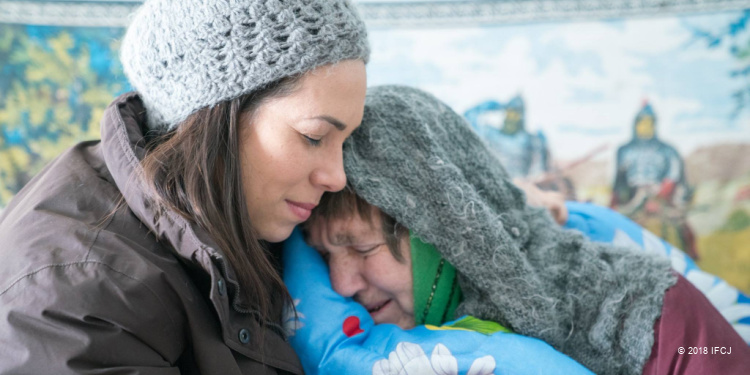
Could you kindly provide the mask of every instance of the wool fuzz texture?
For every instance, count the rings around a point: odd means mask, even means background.
[[[639,374],[650,355],[654,339],[653,324],[660,315],[665,291],[677,281],[668,261],[643,253],[589,241],[579,233],[560,228],[544,209],[527,206],[523,192],[514,186],[500,163],[461,117],[433,96],[412,88],[397,86],[381,86],[369,90],[362,124],[345,144],[344,157],[346,173],[357,194],[393,217],[424,241],[432,244],[458,271],[464,300],[457,310],[457,316],[467,314],[500,323],[518,333],[539,338],[599,374]]]
[[[160,131],[170,130],[196,110],[255,91],[280,79],[309,71],[316,67],[349,59],[369,60],[369,46],[364,24],[353,5],[347,0],[147,0],[135,14],[122,42],[121,55],[124,71],[133,87],[139,92],[145,105],[150,129]]]

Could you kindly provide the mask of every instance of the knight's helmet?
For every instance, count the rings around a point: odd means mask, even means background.
[[[509,134],[515,134],[516,132],[524,130],[525,126],[525,106],[523,98],[519,95],[515,95],[505,106],[506,112],[505,119],[503,125],[503,132]]]
[[[634,139],[638,139],[647,140],[656,138],[656,116],[654,111],[648,100],[644,100],[642,108],[635,117],[633,128],[633,133]]]

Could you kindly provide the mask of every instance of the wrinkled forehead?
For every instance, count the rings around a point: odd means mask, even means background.
[[[318,217],[306,225],[308,233],[308,241],[311,245],[334,246],[347,246],[383,240],[381,217],[379,210],[372,210],[371,217],[369,221],[355,213],[343,217],[329,218]]]

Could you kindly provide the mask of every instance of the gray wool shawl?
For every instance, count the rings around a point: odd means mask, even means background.
[[[559,227],[544,209],[526,206],[524,193],[514,185],[497,159],[463,119],[446,105],[430,95],[416,89],[400,86],[383,86],[369,89],[363,122],[343,147],[346,175],[357,194],[393,217],[424,241],[432,244],[459,271],[464,300],[457,310],[457,316],[467,314],[506,325],[518,333],[539,338],[599,374],[639,374],[650,355],[654,339],[654,323],[661,313],[665,290],[677,282],[668,261],[626,249],[590,241],[579,233]]]

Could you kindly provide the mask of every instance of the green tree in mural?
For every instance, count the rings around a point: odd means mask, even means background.
[[[46,164],[65,149],[80,141],[99,138],[99,122],[106,107],[116,95],[124,91],[127,86],[117,54],[122,29],[112,28],[72,28],[14,25],[0,25],[0,113],[0,203],[0,207],[6,205],[12,196],[35,174]]]

